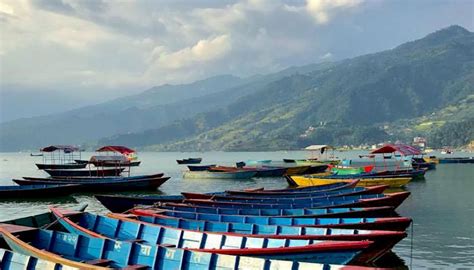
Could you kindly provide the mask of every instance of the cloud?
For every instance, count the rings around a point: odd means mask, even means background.
[[[156,47],[151,54],[157,59],[153,64],[158,66],[161,69],[178,69],[192,65],[198,64],[200,62],[207,62],[221,57],[230,51],[232,46],[229,35],[223,35],[213,38],[199,40],[195,45],[170,53],[165,51],[166,49],[161,46]]]
[[[78,85],[103,92],[109,90],[113,93],[116,87],[140,90],[163,83],[182,83],[218,74],[228,73],[243,76],[273,72],[289,66],[302,65],[329,59],[334,60],[377,49],[394,46],[399,43],[396,35],[384,29],[390,35],[388,39],[376,38],[375,42],[370,42],[380,25],[387,27],[383,22],[390,9],[386,9],[387,2],[354,0],[240,0],[175,1],[166,0],[146,1],[85,0],[0,0],[1,39],[0,46],[0,86],[11,84],[53,89],[68,89]],[[398,14],[391,19],[398,28]],[[415,35],[413,31],[403,31],[403,34]],[[393,4],[398,9],[411,9]],[[379,25],[369,18],[377,18]],[[347,39],[352,40],[349,47]],[[417,23],[420,16],[415,16]]]

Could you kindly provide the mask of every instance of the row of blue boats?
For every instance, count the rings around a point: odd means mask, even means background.
[[[412,222],[410,218],[399,216],[395,210],[409,196],[410,192],[383,193],[388,186],[356,187],[358,180],[354,181],[318,186],[282,189],[269,189],[233,190],[204,194],[194,193],[166,196],[140,196],[96,195],[97,199],[112,211],[104,216],[80,210],[73,210],[51,207],[49,212],[34,216],[0,222],[0,269],[108,269],[112,268],[135,269],[370,269],[400,241],[407,236],[406,230]]]

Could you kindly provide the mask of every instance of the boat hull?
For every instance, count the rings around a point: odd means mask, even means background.
[[[176,248],[184,248],[201,252],[208,252],[231,255],[262,257],[268,259],[293,260],[295,256],[304,261],[326,263],[338,263],[345,264],[350,262],[374,242],[366,241],[337,242],[309,240],[297,243],[273,238],[261,238],[220,234],[213,234],[167,227],[155,224],[143,223],[123,215],[115,215],[118,219],[84,213],[75,213],[68,211],[62,211],[56,208],[50,208],[59,221],[69,232],[90,237],[106,237],[123,241],[132,241],[139,238],[142,243],[153,245],[168,245],[171,241]],[[73,219],[73,215],[80,215]],[[137,238],[130,238],[133,234]],[[168,237],[159,237],[165,235]]]
[[[61,181],[35,180],[29,180],[13,179],[14,182],[20,185],[25,185],[48,184],[54,183],[59,184],[75,184],[79,185],[76,189],[81,192],[100,192],[119,191],[142,190],[155,190],[169,179],[169,177],[159,177],[161,178],[140,179],[119,181],[115,180],[111,181],[106,180],[96,181],[94,182],[90,181],[86,182],[82,181],[67,180]]]
[[[351,196],[369,194],[380,194],[389,186],[381,185],[383,186],[366,187],[368,188],[361,187],[337,191],[327,192],[290,193],[284,194],[259,194],[259,192],[249,192],[242,195],[230,194],[225,192],[217,194],[208,194],[196,193],[182,192],[182,195],[187,199],[210,199],[220,201],[238,201],[246,202],[244,201],[264,202],[266,201],[274,203],[289,203],[306,200],[307,201],[318,198],[325,198],[345,196]]]
[[[243,216],[228,214],[222,214],[202,213],[181,211],[180,207],[165,207],[158,209],[133,209],[130,213],[146,216],[169,217],[193,220],[216,222],[226,222],[246,224],[271,225],[316,228],[327,228],[348,229],[371,230],[405,231],[411,223],[411,219],[404,217],[393,217],[355,218],[357,217],[349,218],[345,217],[339,218],[329,218],[327,217],[315,218],[307,216],[298,217],[282,216]]]
[[[315,186],[331,184],[343,182],[348,182],[352,179],[342,179],[320,178],[315,177],[295,176],[286,176],[287,182],[292,186]],[[379,177],[381,178],[362,178],[357,184],[357,186],[366,187],[381,185],[386,185],[393,188],[397,188],[405,186],[413,179],[411,178],[385,178]]]
[[[242,209],[222,208],[197,205],[191,205],[180,203],[166,203],[159,206],[161,209],[174,211],[195,213],[204,214],[233,215],[231,216],[248,216],[249,218],[260,217],[264,217],[313,218],[324,218],[329,217],[333,218],[354,217],[380,217],[395,216],[394,207],[389,206],[373,207],[340,208],[315,208],[293,209]]]
[[[20,199],[37,198],[44,197],[49,198],[61,196],[66,196],[78,191],[81,186],[73,184],[63,185],[35,184],[37,185],[19,186],[0,186],[0,200],[5,199]]]
[[[474,157],[469,157],[465,158],[439,158],[439,163],[442,164],[447,164],[445,163],[452,164],[459,164],[474,163]]]
[[[95,198],[105,207],[111,211],[117,213],[121,213],[133,208],[138,205],[152,205],[156,203],[171,202],[181,202],[185,197],[180,195],[162,196],[150,196],[140,197],[130,196],[108,195],[95,195]]]
[[[104,161],[92,161],[94,162],[89,162],[92,163],[94,166],[99,167],[136,167],[140,165],[141,163],[141,161],[122,162]]]
[[[251,171],[227,172],[220,172],[200,171],[186,171],[183,176],[184,178],[205,179],[249,179],[255,176],[257,172]]]
[[[202,160],[202,158],[191,158],[187,159],[177,160],[177,163],[181,165],[184,164],[200,164]]]
[[[88,165],[86,164],[79,164],[75,163],[67,164],[44,164],[36,163],[37,168],[41,170],[50,169],[81,169],[86,167]]]
[[[112,268],[147,269],[224,269],[253,269],[257,270],[286,269],[298,270],[307,269],[324,269],[328,270],[335,269],[344,270],[361,269],[360,267],[313,264],[288,261],[280,261],[247,257],[239,257],[210,253],[197,252],[192,250],[177,249],[158,246],[150,246],[132,242],[95,238],[67,233],[40,230],[29,236],[15,236],[10,232],[2,229],[0,233],[6,238],[10,247],[20,253],[31,255],[48,260],[54,263],[61,263],[70,267],[82,269],[111,269],[97,264],[100,263]],[[38,239],[43,239],[44,245],[39,245]],[[34,246],[24,242],[31,241]],[[95,265],[88,264],[81,262],[95,263]],[[135,265],[130,265],[129,262],[135,262]]]
[[[76,177],[88,177],[109,176],[119,176],[124,169],[125,168],[115,168],[113,169],[109,169],[87,170],[76,170],[60,169],[56,170],[48,169],[43,170],[48,173],[50,176],[55,177],[65,177],[69,176]]]
[[[237,202],[219,201],[204,199],[187,199],[183,202],[196,205],[203,205],[223,208],[246,209],[293,209],[316,208],[352,207],[366,207],[387,206],[398,207],[410,194],[410,192],[398,192],[385,195],[383,194],[376,194],[352,196],[328,198],[319,199],[309,202],[281,203],[275,203],[271,202],[267,203],[243,202]]]

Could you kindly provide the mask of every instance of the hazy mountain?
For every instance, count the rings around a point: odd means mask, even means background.
[[[377,142],[394,137],[384,130],[392,122],[420,117],[431,114],[463,100],[474,93],[473,79],[474,73],[474,34],[459,26],[452,26],[431,34],[419,40],[403,44],[394,49],[319,66],[301,74],[297,72],[286,74],[282,78],[263,84],[253,92],[220,109],[206,112],[156,129],[102,139],[101,144],[115,143],[161,150],[260,150],[297,148],[312,143],[355,144],[365,142]],[[463,130],[473,122],[468,122],[462,126]],[[458,122],[464,119],[451,119]]]
[[[95,144],[98,139],[103,137],[155,129],[172,123],[177,120],[185,119],[200,113],[225,107],[238,99],[259,89],[266,84],[289,74],[303,73],[318,69],[329,64],[317,64],[300,67],[293,67],[274,74],[264,75],[259,75],[244,79],[229,75],[217,76],[187,84],[179,85],[164,85],[155,87],[136,95],[115,99],[110,101],[57,114],[21,119],[0,124],[0,151],[15,151],[25,149],[36,149],[44,145],[53,144]]]

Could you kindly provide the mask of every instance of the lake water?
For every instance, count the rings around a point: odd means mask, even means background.
[[[394,248],[394,255],[381,261],[379,266],[397,266],[401,269],[410,267],[414,269],[448,269],[459,268],[470,269],[474,268],[474,164],[439,164],[436,170],[427,172],[426,179],[412,182],[405,188],[413,194],[397,209],[399,214],[413,218],[413,233],[409,232],[409,236]],[[237,161],[244,161],[250,159],[263,159],[282,160],[282,158],[307,158],[307,152],[208,152],[206,153],[139,153],[139,159],[143,161],[140,167],[131,169],[133,174],[149,174],[157,172],[163,172],[172,178],[162,186],[155,194],[177,194],[183,191],[200,192],[222,191],[226,189],[240,189],[250,187],[282,188],[287,186],[283,178],[240,180],[182,179],[182,171],[187,167],[178,165],[175,160],[190,157],[203,157],[203,164],[223,164],[232,165]],[[30,201],[0,201],[0,221],[40,213],[47,211],[47,206],[53,204],[67,207],[87,203],[89,211],[99,213],[108,212],[89,194],[78,194],[71,197]],[[42,161],[41,157],[30,157],[28,153],[0,153],[0,185],[14,185],[10,178],[19,178],[23,176],[47,176],[43,172],[36,169],[34,163]],[[336,154],[340,157],[353,158],[362,152],[345,152]],[[89,157],[92,153],[84,153],[83,158]]]

